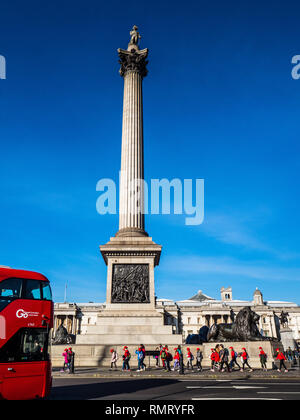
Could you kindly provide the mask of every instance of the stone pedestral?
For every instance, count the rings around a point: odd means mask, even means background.
[[[285,327],[280,329],[280,334],[281,340],[284,350],[287,350],[290,346],[292,350],[293,350],[297,348],[293,335],[293,331],[289,328],[287,327]]]
[[[245,347],[250,358],[249,361],[249,365],[253,368],[261,368],[260,360],[259,355],[260,352],[259,347],[262,347],[264,351],[267,355],[267,368],[270,369],[272,368],[275,361],[274,357],[277,348],[283,350],[283,346],[280,342],[272,341],[251,341],[246,342],[228,342],[222,343],[228,350],[231,345],[238,354],[242,352],[242,348]],[[211,348],[214,348],[218,343],[210,342],[208,343],[204,343],[203,346],[204,366],[209,366],[210,362]],[[239,356],[237,360],[240,365],[241,365]],[[230,356],[228,360],[231,360]]]
[[[141,344],[148,345],[158,345],[162,343],[168,343],[172,345],[182,344],[182,334],[173,334],[173,327],[169,325],[164,325],[164,314],[162,310],[156,310],[155,304],[154,267],[158,265],[162,246],[155,244],[149,236],[121,236],[112,237],[107,244],[100,247],[101,252],[107,267],[107,287],[106,308],[99,313],[96,325],[89,326],[86,334],[77,336],[77,344],[125,345]]]

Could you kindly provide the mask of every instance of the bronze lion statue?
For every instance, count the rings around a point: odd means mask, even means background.
[[[261,335],[257,326],[260,316],[253,311],[252,311],[250,307],[243,307],[237,315],[235,320],[233,323],[229,324],[224,323],[212,325],[208,333],[207,337],[207,341],[217,341],[221,342],[232,341],[260,341],[264,340],[267,341],[274,340],[274,338],[266,337]]]

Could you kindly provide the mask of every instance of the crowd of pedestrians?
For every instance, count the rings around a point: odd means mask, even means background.
[[[173,352],[166,346],[159,345],[155,351],[150,353],[156,362],[155,364],[157,368],[161,367],[168,372],[173,371],[177,371],[182,374],[185,369],[193,371],[196,370],[202,373],[203,369],[202,365],[203,357],[201,349],[197,348],[194,355],[190,347],[183,350],[180,345],[174,348]],[[211,363],[210,370],[213,372],[231,372],[236,370],[243,372],[247,367],[250,373],[253,371],[250,363],[250,358],[246,348],[242,348],[242,351],[236,352],[233,346],[225,347],[224,344],[217,344],[211,351],[210,357]],[[275,358],[278,364],[277,369],[280,373],[284,369],[284,373],[288,371],[285,361],[293,361],[297,356],[299,359],[299,353],[290,349],[285,352],[277,348]],[[63,353],[64,364],[61,372],[74,373],[74,362],[75,354],[71,348],[66,348]],[[146,366],[145,362],[146,356],[146,350],[144,345],[141,343],[135,351],[138,366],[137,371],[141,372],[146,370]],[[123,346],[122,371],[131,371],[130,365],[131,354],[127,346]],[[262,347],[258,347],[258,355],[262,371],[268,371],[267,366],[268,356]],[[110,351],[111,355],[111,370],[117,370],[117,363],[120,357],[113,347]]]

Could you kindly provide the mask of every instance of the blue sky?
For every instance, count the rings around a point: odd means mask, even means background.
[[[106,267],[99,252],[99,245],[107,242],[118,229],[118,216],[100,216],[96,211],[96,182],[103,177],[118,180],[120,162],[123,82],[118,73],[117,47],[127,48],[131,25],[137,24],[142,35],[141,48],[149,47],[149,73],[144,83],[145,176],[148,181],[152,178],[205,178],[205,220],[201,226],[184,226],[184,216],[149,215],[146,219],[147,232],[164,247],[160,265],[155,271],[157,297],[178,299],[189,298],[199,289],[216,298],[222,286],[233,286],[233,298],[250,299],[256,287],[262,289],[265,299],[300,301],[299,151],[300,81],[291,78],[292,56],[300,54],[299,31],[300,5],[295,1],[190,1],[112,2],[65,0],[48,2],[3,0],[1,4],[0,29],[0,52],[7,60],[7,80],[0,80],[0,130],[1,152],[0,181],[0,264],[43,272],[52,282],[55,300],[63,301],[65,284],[68,280],[68,301],[105,301]]]

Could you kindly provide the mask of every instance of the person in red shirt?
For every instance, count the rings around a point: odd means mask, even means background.
[[[233,347],[228,348],[230,349],[230,354],[231,358],[230,365],[229,364],[231,370],[232,368],[232,371],[235,364],[238,366],[239,370],[241,369],[241,368],[237,361],[237,353],[235,352]]]
[[[215,359],[215,351],[212,347],[211,352],[211,357],[210,355],[211,363],[211,371],[214,371]]]
[[[175,353],[174,356],[174,363],[172,371],[173,369],[173,371],[178,370],[179,370],[180,364],[180,356],[178,350],[178,348],[174,348]]]
[[[167,359],[167,348],[165,347],[163,347],[160,353],[160,356],[162,361],[162,365],[164,370],[167,370],[167,365],[166,361]]]
[[[267,360],[267,356],[265,352],[263,351],[262,347],[259,347],[260,352],[259,355],[261,365],[262,369],[262,370],[267,371],[267,366],[266,364]]]
[[[288,368],[287,370],[285,363],[284,362],[286,359],[285,355],[279,350],[279,348],[276,349],[277,354],[276,359],[279,360],[280,364],[279,368],[277,369],[279,373],[280,371],[281,373],[281,368],[284,367],[284,372],[288,372]]]
[[[123,349],[124,353],[123,358],[123,366],[122,370],[126,370],[130,371],[129,361],[131,356],[127,346],[126,345]]]
[[[187,369],[189,370],[190,367],[192,371],[193,369],[193,364],[192,362],[194,358],[191,352],[190,348],[187,348]]]
[[[220,360],[219,354],[214,347],[213,349],[212,347],[211,352],[211,371],[214,371],[214,368],[217,368],[217,364]]]
[[[250,372],[254,371],[253,370],[249,364],[248,361],[249,357],[247,352],[245,348],[242,348],[243,351],[242,352],[243,365],[241,369],[241,371],[243,371],[245,367],[245,365],[247,365],[249,369]]]

